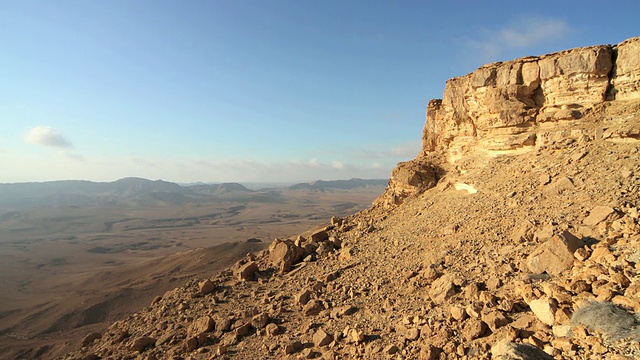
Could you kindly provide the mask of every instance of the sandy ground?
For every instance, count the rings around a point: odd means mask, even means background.
[[[22,352],[28,358],[46,358],[63,353],[76,346],[87,333],[102,330],[110,323],[148,304],[155,297],[195,276],[209,275],[228,267],[248,252],[266,247],[274,238],[290,236],[327,221],[334,215],[346,215],[367,207],[382,192],[383,188],[332,192],[284,191],[279,201],[233,202],[141,207],[131,206],[109,207],[91,207],[63,206],[14,211],[0,211],[0,289],[0,359],[20,358]]]

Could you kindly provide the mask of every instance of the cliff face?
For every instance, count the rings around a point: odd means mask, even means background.
[[[563,142],[595,140],[599,139],[620,140],[639,139],[640,125],[629,118],[627,114],[640,111],[640,37],[629,39],[617,45],[601,45],[573,49],[536,57],[527,57],[511,61],[488,64],[465,76],[450,79],[446,84],[443,99],[432,99],[427,106],[426,119],[422,137],[422,151],[414,161],[399,164],[393,173],[387,191],[374,204],[397,206],[407,197],[423,191],[425,182],[415,185],[405,180],[414,176],[406,172],[415,173],[418,178],[429,177],[428,188],[434,186],[438,179],[434,174],[433,168],[450,168],[465,172],[469,165],[468,157],[492,156],[521,153],[546,147],[562,146]]]
[[[484,150],[507,150],[538,145],[537,133],[541,124],[566,120],[578,120],[595,107],[607,101],[624,101],[640,99],[639,83],[640,79],[640,38],[633,38],[614,46],[606,45],[578,48],[538,57],[527,57],[508,62],[488,64],[465,76],[452,79],[447,82],[443,99],[431,100],[427,108],[427,118],[423,133],[423,151],[449,150],[454,161],[461,147],[477,145]]]

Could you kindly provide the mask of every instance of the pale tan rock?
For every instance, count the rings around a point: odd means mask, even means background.
[[[384,354],[388,354],[391,355],[397,353],[399,350],[397,346],[393,344],[387,345],[389,346],[384,347],[383,352]]]
[[[435,186],[437,182],[436,170],[434,165],[427,159],[419,158],[411,161],[399,163],[392,173],[389,181],[389,185],[383,194],[374,201],[374,206],[379,205],[386,207],[399,205],[403,202],[405,198],[419,194]]]
[[[87,346],[96,340],[100,339],[102,336],[102,334],[96,332],[92,332],[85,336],[82,341],[81,344],[82,347],[86,347]]]
[[[573,255],[576,250],[583,246],[583,242],[568,231],[565,231],[560,234],[554,236],[550,239],[536,248],[527,258],[527,267],[533,273],[539,274],[545,272],[552,275],[558,275],[572,267],[574,259]]]
[[[310,316],[311,315],[315,315],[319,314],[323,309],[324,311],[324,307],[321,301],[317,300],[313,300],[309,302],[303,307],[303,311],[304,315]]]
[[[297,294],[294,297],[296,304],[301,305],[305,305],[310,301],[312,294],[313,296],[313,292],[308,289],[303,289]]]
[[[303,347],[302,343],[299,341],[294,341],[287,343],[283,348],[284,354],[287,355],[293,354],[299,352]]]
[[[461,321],[467,319],[468,315],[463,307],[456,305],[455,305],[450,308],[450,311],[451,317],[457,321]]]
[[[548,298],[544,297],[542,298],[530,301],[529,306],[538,319],[543,323],[552,326],[555,322],[555,313],[557,309],[556,302]]]
[[[640,98],[640,38],[636,37],[626,40],[618,45],[616,62],[614,71],[614,75],[611,81],[614,89],[616,100],[628,100]]]
[[[591,210],[588,217],[583,220],[583,224],[590,226],[594,226],[605,220],[609,217],[613,216],[615,214],[615,210],[613,208],[606,206],[598,206]]]
[[[455,294],[455,287],[453,282],[451,276],[445,275],[439,278],[432,283],[429,292],[430,297],[435,303],[440,304]]]

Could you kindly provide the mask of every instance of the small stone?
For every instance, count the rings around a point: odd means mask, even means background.
[[[280,334],[280,328],[277,324],[271,323],[269,324],[267,324],[265,328],[266,332],[266,334],[270,336],[274,336]]]
[[[503,339],[491,347],[492,359],[502,359],[541,360],[553,360],[554,358],[540,349],[530,344],[518,343],[511,342],[507,339]]]
[[[455,305],[450,308],[451,317],[457,321],[461,321],[467,319],[468,315],[463,307]]]
[[[494,332],[499,328],[508,324],[509,321],[502,312],[498,311],[492,311],[482,316],[483,321],[486,323],[491,331]]]
[[[143,336],[135,339],[130,347],[131,351],[135,351],[142,352],[148,347],[156,343],[156,339],[147,336]]]
[[[203,281],[198,284],[199,292],[202,295],[206,295],[214,291],[215,287],[214,283],[210,280],[206,279],[208,280]]]
[[[248,323],[244,323],[246,324],[243,324],[237,328],[235,330],[236,335],[240,336],[244,336],[248,334],[249,333],[251,329],[251,325]]]
[[[199,318],[192,323],[189,328],[187,333],[189,337],[198,337],[203,334],[212,330],[215,326],[215,322],[208,315],[203,317]]]
[[[462,329],[461,334],[466,341],[471,341],[481,337],[486,332],[487,326],[484,322],[476,318],[470,318],[464,322]]]
[[[589,252],[589,251],[584,248],[578,248],[574,253],[574,257],[580,261],[584,261],[589,258],[590,253]]]
[[[299,341],[294,341],[289,343],[284,346],[284,352],[286,355],[293,354],[300,351],[301,350],[303,346],[301,342]]]
[[[398,348],[396,345],[392,344],[390,344],[383,349],[383,353],[391,355],[397,353],[399,349]]]
[[[239,280],[243,280],[245,281],[252,280],[255,278],[255,274],[259,269],[257,263],[254,261],[250,261],[242,266],[238,269],[237,274]]]
[[[296,303],[299,305],[306,305],[309,301],[313,293],[313,292],[308,289],[303,289],[302,291],[297,294],[294,298]]]
[[[527,258],[527,266],[532,273],[539,274],[546,273],[552,275],[558,275],[572,267],[574,259],[574,252],[579,248],[583,246],[583,242],[568,231],[565,231],[560,234],[553,237],[537,247]]]
[[[313,300],[309,302],[303,307],[303,312],[306,316],[319,314],[323,309],[324,311],[324,307],[321,301],[317,300]]]
[[[327,334],[323,329],[318,329],[313,336],[313,342],[317,347],[321,347],[329,344],[333,341],[333,337]]]
[[[264,328],[270,319],[268,314],[266,313],[262,313],[253,317],[251,321],[251,325],[256,329],[260,329]]]

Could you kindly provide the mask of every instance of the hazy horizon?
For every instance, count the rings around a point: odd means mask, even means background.
[[[0,43],[0,76],[4,84],[0,88],[0,183],[37,182],[65,179],[109,181],[129,176],[178,182],[303,182],[317,180],[360,178],[388,178],[396,163],[414,158],[419,152],[427,102],[442,95],[446,80],[469,73],[483,64],[589,45],[617,43],[640,34],[636,14],[640,12],[640,2],[620,1],[609,7],[593,1],[574,3],[543,0],[531,3],[505,2],[377,2],[338,1],[308,2],[282,1],[109,1],[95,2],[67,0],[52,2],[22,1],[0,3],[0,29],[4,35]]]

